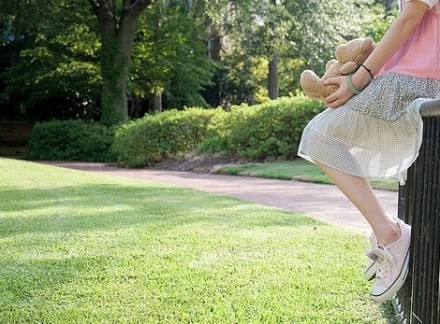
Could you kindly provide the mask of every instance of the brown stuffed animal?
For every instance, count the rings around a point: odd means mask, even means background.
[[[350,41],[348,43],[337,46],[335,53],[336,59],[330,60],[327,64],[325,73],[320,79],[312,70],[306,70],[302,72],[300,79],[300,83],[303,90],[306,95],[311,98],[321,100],[337,90],[339,86],[335,85],[324,85],[323,81],[331,77],[343,75],[347,75],[356,71],[372,52],[375,48],[375,44],[372,38],[368,37],[366,38],[357,38]]]

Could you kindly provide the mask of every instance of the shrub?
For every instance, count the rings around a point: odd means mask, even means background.
[[[37,123],[32,130],[26,150],[26,158],[36,160],[66,160],[89,161],[94,162],[99,161],[104,162],[115,161],[116,157],[111,151],[111,147],[114,135],[114,130],[98,123],[79,120],[69,120],[65,121],[56,121]]]
[[[182,111],[170,110],[158,114],[145,116],[144,118],[129,122],[123,125],[117,129],[113,146],[114,151],[117,152],[118,162],[122,165],[128,167],[133,167],[149,165],[167,158],[175,157],[192,150],[206,137],[210,121],[214,115],[223,113],[221,109],[210,110],[206,110],[198,108],[190,108]]]
[[[221,151],[252,159],[291,159],[296,157],[301,134],[304,127],[309,120],[323,109],[323,105],[317,101],[311,100],[303,96],[298,96],[293,98],[283,98],[256,106],[241,106],[233,107],[229,113],[213,117],[209,130],[209,135],[199,146],[200,150],[206,152],[216,152]]]

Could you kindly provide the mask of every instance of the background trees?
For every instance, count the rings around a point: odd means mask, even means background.
[[[174,1],[159,2],[155,3],[142,17],[135,40],[133,58],[130,77],[131,95],[131,117],[137,117],[144,111],[162,111],[163,106],[168,107],[199,106],[204,107],[209,105],[202,96],[203,87],[212,83],[214,65],[207,52],[205,25],[203,21],[197,18],[190,2]]]
[[[100,57],[100,62],[102,82],[101,99],[101,120],[104,124],[111,125],[126,120],[128,116],[127,103],[127,87],[129,72],[129,65],[131,57],[134,39],[139,18],[142,12],[151,4],[151,0],[88,0],[98,21],[101,46]]]
[[[37,120],[79,118],[100,120],[109,126],[125,119],[139,117],[148,112],[187,106],[228,107],[233,104],[256,103],[299,91],[299,75],[304,68],[311,68],[320,73],[324,68],[324,63],[332,56],[334,48],[338,43],[367,34],[378,40],[394,15],[390,1],[355,0],[343,2],[333,0],[322,1],[266,0],[262,1],[196,0],[111,0],[23,0],[11,1],[1,0],[0,25],[0,114],[5,118],[23,118]]]
[[[0,46],[1,59],[0,85],[1,96],[0,103],[1,115],[13,118],[24,118],[34,120],[44,120],[52,118],[92,118],[97,116],[100,110],[99,98],[101,79],[97,55],[100,45],[99,41],[94,32],[94,18],[81,1],[60,1],[20,0],[15,2],[9,1],[1,1],[0,24],[2,28]]]

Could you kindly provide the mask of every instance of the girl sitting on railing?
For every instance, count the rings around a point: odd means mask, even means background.
[[[340,189],[360,211],[372,227],[374,245],[370,254],[372,258],[376,276],[372,289],[372,299],[379,302],[389,299],[401,288],[407,276],[411,227],[404,223],[386,215],[367,179],[380,179],[394,177],[404,182],[406,178],[406,172],[417,157],[422,134],[421,119],[416,109],[407,109],[416,98],[440,98],[440,6],[438,0],[401,0],[399,4],[401,11],[373,52],[361,67],[350,77],[343,76],[328,79],[325,84],[336,84],[340,88],[325,99],[328,108],[312,120],[304,129],[298,155],[320,166]]]

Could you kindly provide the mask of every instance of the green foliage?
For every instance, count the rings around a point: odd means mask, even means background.
[[[35,120],[46,120],[54,118],[61,119],[78,118],[91,119],[98,115],[98,104],[100,77],[96,65],[90,62],[82,62],[60,56],[46,47],[22,51],[19,61],[10,69],[7,80],[5,93],[9,101],[16,103],[27,113],[28,118]]]
[[[305,64],[304,60],[300,59],[289,58],[285,58],[279,61],[279,76],[280,96],[289,96],[296,95],[301,89],[299,81],[300,80],[300,76],[304,69]]]
[[[34,160],[69,160],[92,161],[99,161],[106,162],[115,160],[115,156],[111,151],[111,145],[113,141],[114,130],[100,124],[92,122],[87,122],[80,120],[69,120],[65,121],[56,121],[37,123],[34,127],[30,136],[26,153],[26,158]]]
[[[0,89],[2,93],[2,107],[15,107],[15,115],[22,114],[29,119],[38,120],[81,118],[89,119],[95,117],[98,113],[98,105],[101,80],[96,62],[97,58],[95,54],[99,46],[94,30],[94,25],[88,10],[84,8],[84,3],[79,0],[66,2],[62,1],[55,2],[51,1],[29,0],[8,3],[4,8],[4,15],[0,15],[0,33],[9,35],[0,42],[1,62]]]
[[[342,2],[335,0],[323,1],[319,0],[299,1],[288,0],[282,1],[255,1],[245,0],[231,3],[226,1],[216,1],[206,5],[211,29],[215,29],[225,43],[222,55],[222,61],[224,68],[220,86],[221,97],[220,102],[224,107],[244,103],[250,104],[261,103],[267,97],[268,73],[268,63],[277,53],[278,61],[280,95],[285,97],[299,88],[299,75],[305,68],[311,68],[319,74],[324,71],[326,62],[334,55],[334,50],[336,46],[350,39],[364,35],[361,24],[369,12],[370,0],[357,0]]]
[[[280,95],[287,96],[299,88],[298,79],[302,70],[308,68],[321,75],[325,67],[325,62],[333,56],[335,46],[354,37],[369,35],[378,41],[395,13],[389,11],[389,1],[356,0],[341,2],[336,0],[282,1],[220,0],[216,1],[198,0],[188,1],[160,0],[152,2],[147,10],[137,11],[130,28],[121,28],[129,11],[122,10],[122,1],[85,0],[59,1],[27,0],[23,1],[5,1],[0,14],[0,115],[9,117],[9,110],[40,120],[78,118],[97,119],[104,114],[103,122],[111,124],[126,114],[126,99],[131,98],[129,116],[141,116],[153,106],[152,95],[163,95],[163,107],[207,106],[207,101],[214,106],[221,105],[227,108],[241,103],[254,104],[267,101],[267,75],[268,63],[277,53]],[[96,8],[102,9],[109,5],[111,12],[106,19],[96,19]],[[125,55],[107,55],[112,41],[116,41],[115,52],[125,49]],[[117,42],[127,32],[135,30],[133,43],[130,36],[123,45]],[[134,7],[145,6],[151,1],[132,1]],[[98,25],[108,20],[113,21],[107,28]],[[101,36],[104,31],[108,32],[107,38]]]
[[[141,119],[124,124],[117,130],[113,147],[118,156],[118,161],[125,166],[132,167],[150,165],[164,159],[178,156],[186,152],[196,149],[200,152],[219,153],[225,153],[253,159],[290,159],[296,156],[301,133],[305,125],[311,118],[322,110],[323,106],[320,102],[310,100],[303,96],[298,96],[294,98],[284,98],[256,106],[235,106],[228,112],[220,109],[212,110],[205,110],[198,108],[193,108],[182,111],[170,110],[160,114],[148,115]]]
[[[202,38],[205,33],[205,26],[194,19],[184,3],[156,1],[151,7],[141,18],[133,50],[133,60],[130,72],[130,85],[133,95],[144,98],[151,93],[157,93],[164,94],[166,99],[165,107],[181,108],[185,106],[204,107],[208,105],[200,94],[204,87],[211,84],[213,65],[206,53],[206,43]]]
[[[257,159],[291,159],[296,157],[301,134],[306,123],[315,115],[323,109],[323,105],[319,102],[308,99],[302,95],[292,98],[283,98],[260,105],[251,107],[243,106],[233,107],[229,113],[215,116],[210,126],[210,136],[198,146],[200,150],[214,152],[220,150],[246,158]]]
[[[324,70],[325,64],[330,58],[334,56],[334,50],[337,45],[353,38],[363,36],[362,23],[369,12],[369,7],[372,0],[355,0],[342,2],[337,0],[329,0],[325,1],[317,0],[311,0],[307,1],[286,1],[285,5],[286,9],[292,17],[292,27],[289,33],[286,37],[287,45],[283,47],[283,53],[296,54],[292,57],[302,59],[307,63],[307,67],[315,71],[320,69]]]
[[[224,68],[219,71],[220,86],[222,95],[220,99],[223,107],[228,108],[234,104],[236,105],[244,103],[250,105],[259,103],[256,95],[259,89],[256,75],[261,69],[261,64],[251,59],[245,60],[240,57],[229,56],[224,59]]]
[[[391,24],[397,15],[397,8],[391,11],[387,11],[385,7],[380,5],[375,5],[371,10],[371,12],[366,19],[362,25],[364,31],[366,36],[372,37],[376,42],[380,41],[384,34]]]
[[[164,159],[177,156],[193,149],[203,140],[207,133],[208,125],[212,117],[217,114],[221,114],[222,110],[206,110],[198,108],[190,108],[182,111],[174,110],[166,111],[160,114],[148,115],[141,119],[129,122],[123,125],[117,129],[113,147],[118,157],[118,161],[122,166],[133,167],[149,165]]]

